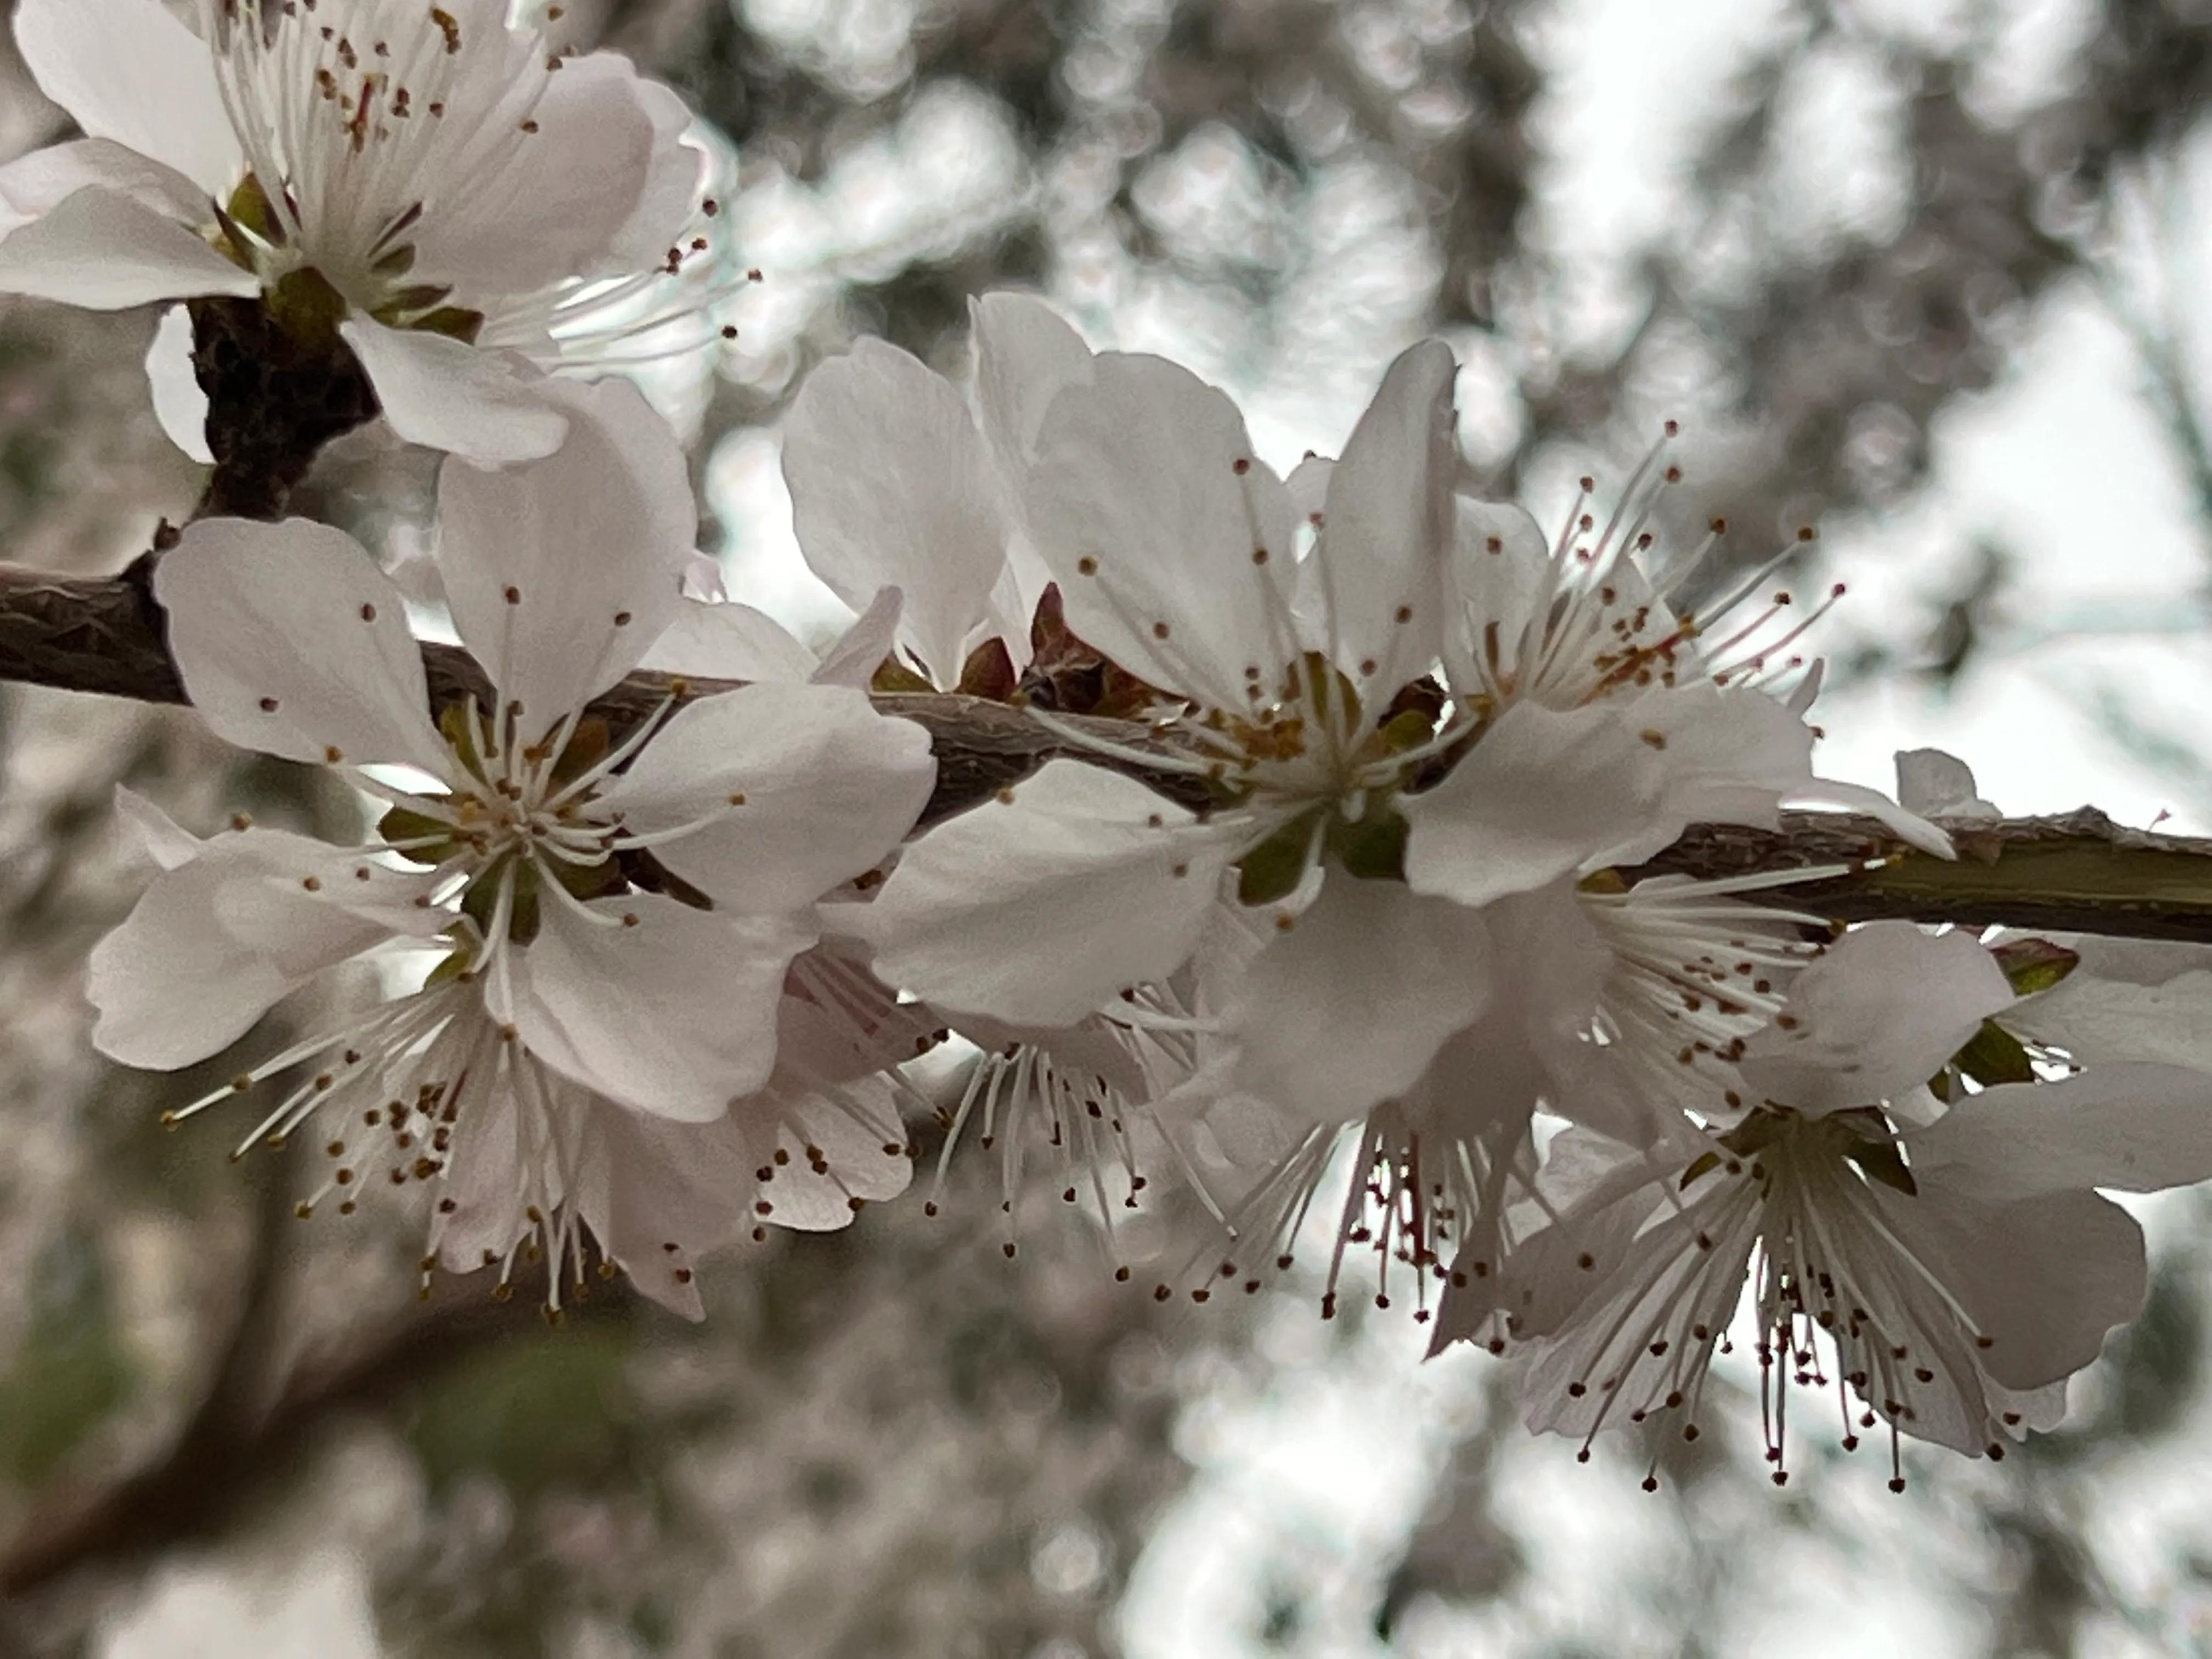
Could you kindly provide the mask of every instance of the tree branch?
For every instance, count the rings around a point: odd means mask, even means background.
[[[1676,873],[1710,878],[1884,858],[1879,866],[1775,892],[1771,902],[1853,921],[1899,918],[2212,942],[2212,842],[2126,830],[2091,808],[2058,817],[2020,819],[1960,830],[1960,859],[1953,863],[1902,849],[1877,821],[1839,817],[1793,817],[1780,831],[1701,825],[1636,874]],[[0,679],[167,704],[185,702],[182,683],[165,643],[158,611],[142,586],[127,580],[69,577],[0,565]],[[934,821],[980,802],[1057,755],[1077,755],[1133,772],[1162,793],[1195,804],[1188,780],[1103,760],[1056,737],[1016,707],[961,695],[889,693],[874,697],[882,713],[917,721],[931,733],[940,773],[925,820]],[[592,705],[618,734],[664,704],[732,689],[735,684],[640,672],[627,677]],[[433,643],[422,647],[433,706],[465,696],[489,702],[488,687],[479,666],[459,647]],[[1079,717],[1073,722],[1130,745],[1150,746],[1146,728],[1130,722]]]

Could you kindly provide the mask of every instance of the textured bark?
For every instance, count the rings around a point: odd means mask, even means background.
[[[1792,817],[1778,831],[1700,825],[1634,875],[1668,873],[1714,877],[1815,866],[1850,866],[1849,873],[1776,891],[1769,902],[1851,921],[1893,917],[2212,942],[2212,842],[2128,830],[2087,808],[2059,817],[2016,819],[1958,830],[1960,858],[1948,862],[1902,848],[1877,822],[1834,816]],[[0,565],[0,679],[171,704],[186,700],[155,606],[143,586],[131,580],[70,578]],[[981,801],[1056,755],[1075,753],[1133,773],[1168,794],[1192,801],[1190,781],[1103,759],[1071,746],[1018,708],[960,695],[883,693],[874,699],[882,713],[915,720],[931,732],[940,774],[926,818],[933,821]],[[709,695],[735,684],[641,672],[626,677],[592,705],[618,735],[666,702]],[[423,646],[433,705],[489,694],[481,670],[465,651],[447,644]],[[1071,722],[1140,748],[1150,741],[1144,727],[1126,721],[1080,718]]]

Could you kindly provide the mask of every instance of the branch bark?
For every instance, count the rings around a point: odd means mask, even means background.
[[[2063,817],[2015,819],[1958,830],[1960,858],[1951,863],[1900,848],[1876,821],[1835,816],[1791,817],[1776,832],[1722,825],[1696,826],[1668,852],[1630,875],[1670,873],[1710,878],[1826,865],[1854,866],[1850,874],[1776,890],[1769,902],[1850,921],[1900,918],[2212,943],[2212,842],[2128,830],[2088,808]],[[0,565],[0,679],[167,704],[185,702],[183,685],[166,645],[159,612],[143,586],[125,578],[76,578]],[[889,693],[874,697],[881,712],[921,723],[932,735],[940,775],[924,821],[934,821],[978,803],[1057,755],[1076,755],[1132,771],[1162,793],[1193,803],[1188,780],[1104,760],[1054,735],[1016,707],[961,695]],[[731,690],[735,684],[634,672],[592,705],[618,735],[665,703]],[[479,666],[459,647],[430,643],[422,651],[434,706],[465,696],[488,703],[489,691]],[[1072,722],[1127,744],[1148,745],[1145,728],[1125,721],[1082,718]]]

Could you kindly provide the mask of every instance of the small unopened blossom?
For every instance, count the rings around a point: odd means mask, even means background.
[[[235,1041],[274,1001],[333,966],[384,946],[435,958],[411,990],[252,1069],[242,1086],[315,1062],[248,1139],[288,1136],[319,1113],[349,1122],[398,1103],[465,1137],[476,1119],[517,1111],[541,1191],[520,1206],[550,1217],[579,1189],[562,1126],[588,1119],[587,1096],[678,1124],[714,1123],[741,1096],[831,1093],[778,1048],[794,1000],[883,1024],[890,997],[826,947],[835,893],[890,852],[927,799],[933,775],[926,733],[876,714],[860,691],[830,685],[761,684],[681,705],[674,694],[624,736],[611,732],[588,704],[635,664],[678,609],[696,520],[679,451],[635,389],[612,383],[562,391],[572,436],[554,458],[502,472],[448,459],[441,483],[440,570],[455,624],[491,684],[489,707],[465,698],[431,715],[422,659],[398,592],[349,538],[313,524],[201,520],[161,560],[155,582],[186,690],[211,727],[241,745],[335,769],[381,805],[379,839],[351,848],[247,828],[167,869],[93,959],[95,1042],[118,1060],[165,1068],[191,1063]],[[909,1054],[904,1036],[853,1077]],[[446,1173],[443,1146],[423,1152],[427,1177]],[[900,1139],[864,1111],[872,1135]]]
[[[1455,1274],[1443,1302],[1437,1344],[1466,1338],[1525,1352],[1522,1389],[1531,1426],[1590,1439],[1604,1429],[1640,1425],[1695,1438],[1710,1361],[1747,1297],[1769,1463],[1784,1480],[1792,1410],[1839,1411],[1844,1447],[1886,1424],[1898,1488],[1897,1441],[1907,1436],[1992,1457],[2029,1427],[2051,1427],[2063,1412],[2065,1380],[2095,1358],[2108,1330],[2138,1312],[2147,1287],[2142,1240],[2136,1222],[2094,1189],[2157,1190],[2212,1176],[2212,1074],[2171,1066],[2119,1062],[2059,1082],[2002,1083],[1942,1103],[1925,1086],[2014,995],[1994,958],[1972,938],[1891,922],[1850,933],[1799,978],[1788,1007],[1744,1050],[1736,1097],[1712,1101],[1707,1127],[1639,1151],[1571,1132],[1553,1145],[1559,1175],[1545,1200],[1550,1218],[1516,1241],[1501,1273]]]
[[[70,112],[86,135],[0,168],[0,289],[102,309],[207,296],[258,297],[275,321],[302,339],[340,338],[359,361],[399,436],[489,462],[543,456],[566,429],[561,407],[536,395],[538,368],[572,360],[585,313],[632,315],[642,290],[694,256],[684,229],[697,206],[698,155],[679,142],[690,118],[680,100],[611,52],[574,56],[534,27],[509,29],[504,0],[201,0],[184,15],[154,0],[27,0],[15,11],[16,44],[43,90]],[[156,370],[178,363],[173,332]]]

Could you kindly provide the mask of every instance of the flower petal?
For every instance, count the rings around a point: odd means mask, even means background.
[[[96,185],[78,190],[44,214],[0,237],[0,293],[53,300],[91,309],[116,310],[155,301],[218,295],[250,297],[261,292],[258,280],[208,244],[195,230],[118,191]]]
[[[1221,709],[1246,708],[1249,667],[1274,684],[1297,650],[1289,618],[1296,561],[1293,523],[1285,488],[1255,456],[1243,418],[1231,399],[1176,365],[1152,356],[1103,354],[1094,359],[1090,381],[1064,390],[1046,413],[1024,493],[1025,516],[1036,548],[1060,587],[1070,629],[1146,682]]]
[[[545,384],[523,359],[428,331],[396,330],[356,313],[340,323],[339,331],[371,381],[387,422],[398,437],[490,467],[544,457],[560,447],[568,430],[568,416],[545,393]]]
[[[1445,566],[1454,529],[1452,393],[1457,365],[1442,341],[1429,339],[1407,349],[1395,361],[1328,477],[1325,520],[1312,556],[1333,625],[1328,644],[1336,664],[1358,678],[1363,697],[1388,696],[1433,666],[1443,641]]]
[[[658,672],[708,679],[804,683],[817,665],[812,653],[772,617],[750,606],[733,602],[708,602],[686,599],[639,665]]]
[[[1523,661],[1524,639],[1546,601],[1551,558],[1548,541],[1528,514],[1516,504],[1485,501],[1462,495],[1455,499],[1455,531],[1449,568],[1449,602],[1454,613],[1446,627],[1442,647],[1447,675],[1455,691],[1465,694],[1486,691],[1494,696],[1522,688],[1509,684]]]
[[[490,998],[495,1016],[512,1021],[530,1052],[571,1079],[635,1109],[684,1122],[706,1122],[720,1116],[732,1099],[765,1085],[775,1057],[777,1009],[788,963],[815,940],[813,931],[789,917],[738,917],[697,910],[656,894],[638,892],[589,905],[592,920],[563,902],[544,903],[539,933],[528,945],[508,951],[510,981],[504,994]]]
[[[1231,1085],[1316,1121],[1346,1121],[1414,1087],[1446,1039],[1478,1019],[1491,990],[1492,958],[1488,929],[1479,914],[1446,900],[1422,896],[1395,882],[1350,878],[1336,872],[1290,930],[1261,951],[1223,1012],[1223,1030],[1239,1049]]]
[[[810,1231],[836,1231],[852,1224],[857,1201],[881,1201],[897,1196],[911,1182],[913,1163],[903,1154],[906,1137],[888,1080],[874,1077],[842,1085],[835,1098],[778,1085],[731,1105],[732,1116],[745,1123],[759,1156],[757,1167],[775,1171],[770,1181],[762,1183],[752,1215],[769,1224]]]
[[[701,886],[720,906],[757,915],[799,909],[884,859],[912,826],[928,798],[936,775],[928,736],[919,725],[877,714],[864,694],[848,688],[761,684],[700,700],[676,712],[623,775],[603,793],[601,807],[623,813],[625,830],[645,834],[713,818],[694,832],[656,845],[655,854],[669,869]]]
[[[1005,563],[1005,532],[991,460],[963,398],[951,384],[907,353],[866,337],[846,356],[823,363],[807,378],[784,429],[783,471],[792,495],[794,531],[809,568],[856,611],[889,584],[913,596],[905,609],[902,636],[941,690],[957,684],[972,637],[986,621],[989,596]]]
[[[1897,799],[1905,809],[1923,817],[1948,817],[1990,820],[2002,816],[1990,802],[1978,798],[1973,773],[1965,762],[1939,749],[1923,748],[1896,752]]]
[[[1093,356],[1080,335],[1054,308],[1036,298],[1011,292],[994,292],[969,301],[970,326],[975,356],[975,391],[982,433],[1005,476],[1017,479],[1030,461],[1047,410],[1060,391],[1089,377]]]
[[[191,524],[155,567],[154,592],[168,614],[170,646],[193,704],[219,735],[235,744],[289,759],[315,763],[405,763],[442,776],[452,757],[430,722],[420,647],[409,630],[403,598],[362,548],[343,532],[300,519],[273,525],[216,518]]]
[[[64,108],[89,137],[109,139],[179,170],[210,198],[226,198],[245,173],[242,153],[219,90],[209,46],[157,0],[19,0],[15,16],[15,43],[43,92]]]
[[[808,678],[817,684],[845,686],[865,691],[872,685],[877,672],[892,654],[903,608],[903,592],[896,586],[882,587],[853,624],[830,646]]]
[[[506,702],[521,704],[517,727],[534,738],[635,666],[682,607],[681,586],[696,541],[696,510],[680,444],[639,392],[625,381],[562,382],[547,387],[568,416],[568,440],[544,460],[502,471],[484,470],[457,455],[441,468],[439,565],[456,628]]]
[[[1477,905],[1548,884],[1644,830],[1660,799],[1664,771],[1658,753],[1638,738],[1623,710],[1601,703],[1559,713],[1534,702],[1510,708],[1435,788],[1401,801],[1411,830],[1405,861],[1407,884],[1415,890]]]
[[[1191,956],[1213,918],[1222,877],[1249,833],[1206,823],[1129,778],[1075,760],[1054,759],[999,800],[946,821],[908,849],[878,896],[852,924],[878,946],[878,974],[942,1009],[981,1012],[1018,1025],[1066,1026],[1108,1005],[1124,988],[1166,977]]]
[[[1960,1101],[1929,1127],[1909,1134],[1904,1141],[1915,1170],[1936,1173],[1948,1186],[1997,1200],[2092,1187],[2148,1193],[2212,1180],[2212,1073],[2182,1066],[2124,1060],[2057,1082],[1999,1085]]]
[[[86,994],[100,1012],[93,1034],[95,1047],[122,1063],[167,1070],[208,1058],[245,1034],[275,1002],[326,969],[394,936],[396,922],[414,932],[433,917],[412,906],[412,897],[428,890],[424,878],[363,863],[356,853],[284,831],[251,830],[216,837],[155,878],[125,921],[99,942],[90,958]],[[369,880],[356,883],[355,868],[370,869]]]
[[[166,434],[191,459],[204,465],[215,460],[205,434],[210,400],[198,382],[193,360],[193,331],[187,307],[177,305],[164,313],[144,361],[155,414]]]
[[[1812,1113],[1873,1104],[1912,1089],[1934,1075],[1975,1035],[1986,1018],[2010,1006],[2014,997],[1997,963],[1971,933],[1954,932],[1930,937],[1908,921],[1877,921],[1847,933],[1796,978],[1784,1014],[1747,1041],[1740,1067],[1745,1082],[1772,1101]]]

